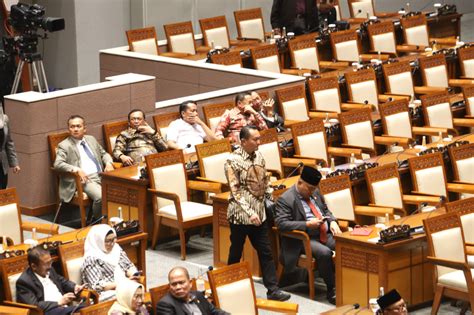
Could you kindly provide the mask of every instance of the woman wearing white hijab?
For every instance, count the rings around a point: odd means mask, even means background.
[[[0,189],[4,189],[7,187],[8,179],[8,169],[12,168],[15,174],[21,171],[20,169],[14,144],[11,138],[9,130],[9,121],[8,116],[3,113],[3,107],[0,103],[0,164],[1,162],[0,171]]]
[[[116,242],[117,237],[114,229],[106,224],[100,224],[92,227],[87,236],[84,247],[84,261],[81,269],[82,283],[88,283],[90,287],[100,293],[100,300],[105,300],[115,296],[115,290],[118,282],[127,278],[134,280],[138,280],[137,269],[129,259],[124,251]]]
[[[148,315],[148,312],[143,304],[144,296],[144,290],[142,285],[136,282],[124,279],[117,285],[116,294],[117,299],[110,309],[107,315],[116,315],[133,314]]]

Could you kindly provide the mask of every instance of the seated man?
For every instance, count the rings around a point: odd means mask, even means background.
[[[139,109],[133,109],[128,115],[129,127],[118,135],[116,139],[115,146],[113,150],[113,155],[114,159],[119,160],[126,166],[132,165],[136,163],[142,162],[144,156],[155,153],[165,151],[168,149],[167,145],[158,132],[158,131],[149,126],[145,120],[145,113]]]
[[[336,221],[336,219],[326,205],[322,196],[317,188],[320,180],[322,176],[319,171],[312,167],[304,166],[300,177],[297,183],[280,196],[276,204],[276,213],[275,222],[279,230],[284,231],[300,230],[306,232],[311,238],[311,248],[313,256],[316,259],[319,273],[323,278],[327,287],[327,299],[331,304],[335,304],[335,270],[332,258],[335,247],[335,241],[332,235],[342,233]],[[286,272],[293,272],[303,248],[303,243],[299,240],[283,237],[281,238],[281,260],[284,266]]]
[[[377,302],[380,308],[377,314],[390,315],[407,315],[408,313],[406,304],[404,300],[400,295],[397,290],[393,289],[386,294],[377,299]]]
[[[275,112],[273,107],[275,102],[271,98],[264,101],[263,102],[260,96],[256,91],[252,91],[251,94],[252,101],[252,105],[253,109],[259,113],[265,121],[268,128],[277,128],[278,132],[284,131],[284,119],[279,115]]]
[[[99,173],[103,171],[109,171],[113,170],[112,158],[97,141],[93,136],[85,135],[86,129],[84,118],[78,115],[73,115],[68,120],[68,127],[70,136],[58,144],[56,158],[54,164],[54,169],[59,171],[68,172],[74,172],[78,173],[83,183],[83,187],[84,191],[93,202],[92,208],[94,216],[99,217],[102,211],[101,198],[102,189],[100,184],[101,180]],[[60,178],[59,191],[60,199],[66,202],[70,202],[77,190],[74,178],[64,176]]]
[[[235,98],[235,107],[230,110],[226,110],[224,114],[222,115],[219,123],[216,128],[215,133],[216,138],[221,139],[225,137],[229,137],[232,143],[239,143],[240,141],[239,136],[241,128],[248,125],[254,125],[259,130],[269,129],[268,128],[262,116],[254,110],[251,104],[252,99],[250,93],[239,93]]]
[[[16,297],[18,302],[38,306],[44,311],[46,315],[55,314],[70,314],[83,306],[68,306],[76,297],[85,286],[85,285],[80,286],[72,282],[57,274],[52,267],[52,259],[50,253],[40,246],[37,246],[28,251],[28,260],[29,266],[21,275],[16,283]]]
[[[169,287],[169,291],[158,303],[156,307],[156,314],[165,314],[169,315],[174,314],[181,314],[224,315],[229,313],[216,308],[211,304],[201,292],[197,291],[191,291],[192,282],[191,281],[187,269],[183,267],[175,267],[168,273]]]
[[[168,126],[167,133],[167,144],[170,149],[182,149],[187,153],[195,152],[195,145],[203,143],[205,141],[211,141],[216,139],[213,131],[199,118],[195,102],[190,101],[186,101],[180,104],[179,110],[181,118],[174,121]]]

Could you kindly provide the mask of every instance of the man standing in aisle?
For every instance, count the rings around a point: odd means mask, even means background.
[[[228,264],[238,263],[241,259],[244,244],[248,235],[252,245],[256,249],[263,276],[263,282],[267,290],[267,299],[283,301],[290,299],[290,295],[280,290],[277,283],[276,270],[270,247],[267,224],[265,224],[266,216],[264,205],[264,197],[270,197],[272,191],[266,171],[265,162],[261,153],[257,151],[260,143],[260,134],[257,128],[252,126],[245,126],[240,131],[241,147],[234,151],[225,163],[225,171],[230,190],[229,204],[227,218],[230,224],[231,233],[230,237],[231,243],[228,260]]]

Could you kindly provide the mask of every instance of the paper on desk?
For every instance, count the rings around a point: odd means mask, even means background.
[[[376,244],[374,243],[376,243],[381,239],[378,237],[374,237],[376,238],[371,238],[367,240],[368,242]]]
[[[135,175],[130,177],[133,179],[137,179],[136,180],[140,179],[140,175]]]

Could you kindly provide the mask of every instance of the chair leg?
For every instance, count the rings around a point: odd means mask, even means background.
[[[200,231],[200,237],[203,238],[205,236],[206,226],[204,225],[205,226],[201,226]]]
[[[86,208],[82,202],[79,206],[81,221],[81,227],[85,227],[87,225],[86,221],[87,213]]]
[[[186,244],[185,233],[184,229],[180,228],[179,227],[179,232],[181,247],[181,258],[182,260],[186,260]]]
[[[469,309],[470,303],[466,301],[463,301],[462,304],[460,313],[461,315],[465,315],[468,309]]]
[[[314,270],[311,269],[313,268],[308,268],[308,278],[309,294],[309,298],[312,300],[314,300],[315,296],[315,289],[314,280],[315,282],[314,274]]]
[[[436,315],[438,312],[443,294],[444,288],[445,287],[441,286],[438,285],[436,289],[436,290],[432,306],[431,314],[434,315]]]
[[[161,223],[161,216],[156,215],[154,221],[153,225],[152,240],[152,249],[155,249],[157,241],[159,234],[160,227]]]

